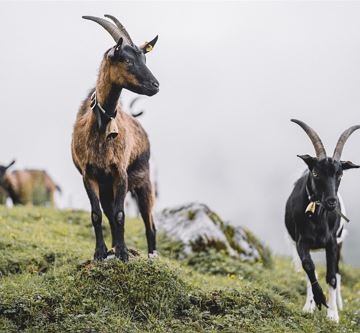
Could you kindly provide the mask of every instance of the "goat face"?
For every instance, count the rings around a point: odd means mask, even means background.
[[[104,28],[112,37],[117,44],[106,53],[107,57],[110,61],[110,79],[113,84],[121,88],[124,88],[140,94],[151,96],[155,94],[159,91],[159,83],[148,68],[146,64],[145,54],[151,51],[156,43],[159,36],[139,47],[134,44],[129,34],[116,17],[108,14],[104,16],[112,21],[112,22],[102,18],[91,16],[83,16],[84,19],[94,21]]]
[[[338,202],[337,193],[344,170],[360,167],[349,161],[338,161],[328,157],[320,160],[317,159],[308,155],[300,155],[299,157],[306,163],[310,171],[311,187],[316,199],[320,201],[324,208],[330,211],[334,210],[337,206]]]
[[[343,132],[340,137],[335,148],[332,159],[328,157],[324,146],[318,134],[309,126],[300,120],[292,119],[291,121],[299,125],[303,129],[310,139],[315,149],[316,154],[316,158],[308,155],[298,155],[307,165],[310,171],[311,189],[316,199],[321,202],[325,209],[331,211],[335,209],[338,203],[337,194],[343,172],[343,170],[360,167],[348,161],[347,162],[341,161],[341,156],[345,143],[354,131],[360,129],[360,125],[352,126]]]
[[[8,166],[4,166],[0,165],[0,185],[3,185],[4,183],[5,175],[7,171],[15,162],[15,160],[13,160]]]
[[[120,37],[119,43],[108,51],[107,55],[110,61],[110,79],[112,83],[120,87],[127,89],[136,93],[151,96],[156,94],[159,90],[159,83],[147,66],[145,54],[156,42],[157,38],[152,42],[148,43],[143,47],[138,47],[134,45],[123,44],[123,39]]]

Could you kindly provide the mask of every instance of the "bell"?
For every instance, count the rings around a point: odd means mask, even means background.
[[[307,207],[305,211],[305,214],[310,218],[314,215],[316,208],[316,202],[310,202]]]
[[[106,127],[105,133],[106,137],[106,139],[112,138],[113,139],[117,137],[118,133],[118,128],[116,122],[114,118],[111,118],[111,119],[108,123]]]

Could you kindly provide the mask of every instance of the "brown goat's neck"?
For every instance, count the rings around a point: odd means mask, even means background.
[[[107,63],[102,64],[97,82],[96,87],[96,95],[98,102],[107,113],[112,114],[114,113],[119,100],[122,88],[116,85],[111,83],[110,78],[109,71],[107,68]]]

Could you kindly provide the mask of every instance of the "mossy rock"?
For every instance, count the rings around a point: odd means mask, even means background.
[[[217,213],[204,204],[198,203],[191,203],[163,210],[158,216],[157,223],[158,229],[164,233],[168,237],[182,243],[183,247],[179,254],[179,258],[185,258],[190,256],[195,253],[205,252],[212,248],[218,251],[222,251],[230,256],[239,258],[241,261],[260,262],[267,266],[271,266],[271,252],[263,243],[248,230],[239,226],[235,226],[228,222],[224,222]]]

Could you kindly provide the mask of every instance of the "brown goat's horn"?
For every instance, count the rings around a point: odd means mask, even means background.
[[[118,28],[120,32],[121,32],[123,36],[131,46],[134,46],[134,43],[133,43],[131,38],[129,34],[125,28],[119,21],[117,18],[111,15],[107,14],[104,15],[104,16],[112,20]]]
[[[315,149],[316,155],[319,160],[326,158],[326,151],[322,142],[319,136],[313,129],[303,122],[295,119],[291,119],[291,121],[297,124],[301,127],[303,128],[303,129],[309,137],[312,142]]]
[[[117,43],[122,35],[118,28],[112,23],[108,21],[105,19],[92,16],[82,16],[83,19],[85,19],[93,21],[97,23],[103,27],[104,29],[108,31],[113,38],[116,43]]]
[[[350,128],[343,132],[338,141],[333,155],[333,159],[337,161],[341,161],[340,160],[344,146],[346,142],[352,133],[356,130],[360,128],[360,125],[356,125],[351,127]]]

